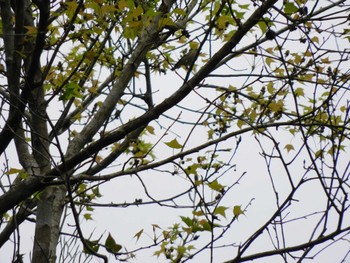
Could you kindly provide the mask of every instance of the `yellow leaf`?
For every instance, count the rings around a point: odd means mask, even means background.
[[[295,59],[294,60],[296,64],[300,64],[302,60],[302,57],[299,55],[295,55]]]
[[[124,0],[120,0],[122,1],[118,1],[118,7],[121,11],[122,10],[128,7],[128,2]]]
[[[141,27],[142,25],[142,21],[131,21],[133,22],[129,22],[129,26],[133,28]]]
[[[103,159],[101,156],[97,155],[95,158],[96,163],[100,163]]]
[[[194,41],[191,41],[190,44],[190,49],[197,50],[199,46],[199,43]]]
[[[12,174],[16,174],[22,172],[22,169],[12,168],[10,168],[5,174],[10,175]]]
[[[304,97],[304,89],[302,88],[297,88],[295,91],[295,96],[297,97],[301,96]]]
[[[307,50],[304,55],[307,57],[311,57],[313,54],[311,51]]]
[[[179,8],[175,8],[173,11],[174,13],[179,15],[186,16],[187,14],[187,12],[183,9]]]
[[[273,86],[273,82],[271,82],[273,81],[269,82],[267,86],[267,91],[270,93],[268,94],[273,94],[275,92],[275,88]]]
[[[90,51],[85,52],[85,57],[90,60],[93,60],[96,54],[96,52],[92,50],[88,50]]]
[[[89,92],[93,94],[97,94],[97,86],[92,86],[94,87],[90,87],[88,90]]]
[[[27,30],[27,34],[30,35],[36,35],[37,31],[37,28],[34,26],[25,26],[23,27]]]
[[[317,36],[315,36],[311,38],[312,42],[319,43],[319,40]]]
[[[270,67],[272,62],[274,62],[274,59],[269,57],[267,57],[265,61],[266,61],[266,64]]]
[[[325,64],[329,64],[330,62],[329,58],[327,57],[325,58],[321,58],[321,62]]]
[[[288,151],[286,152],[291,152],[289,151],[294,150],[294,146],[291,144],[287,144],[287,146],[286,144],[284,148]]]
[[[172,19],[173,18],[171,18],[167,16],[168,17],[165,17],[159,20],[159,28],[164,28],[164,26],[171,26],[175,27],[177,26]]]
[[[266,50],[269,54],[273,54],[274,52],[273,53],[273,48],[271,47],[269,48],[266,49]]]
[[[271,110],[273,112],[278,112],[282,111],[283,107],[284,106],[283,101],[279,100],[278,102],[271,102],[268,106]]]
[[[317,84],[321,84],[321,85],[326,83],[326,80],[319,78],[317,80]]]
[[[196,216],[200,216],[204,215],[203,211],[199,210],[200,211],[193,211],[192,214]]]
[[[311,81],[313,80],[311,79],[315,76],[312,74],[305,74],[304,76],[304,80]]]
[[[139,6],[132,11],[132,17],[138,17],[144,13],[144,11],[142,7],[141,6],[140,4]]]
[[[237,122],[237,124],[238,128],[242,128],[243,125],[247,125],[246,124],[243,120],[239,119]]]
[[[147,126],[146,129],[150,134],[155,135],[154,128],[153,126]]]

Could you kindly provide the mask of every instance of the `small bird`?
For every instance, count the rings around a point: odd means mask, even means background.
[[[173,71],[183,66],[184,66],[188,69],[195,61],[197,57],[197,55],[198,49],[190,49],[190,51],[188,53],[181,57],[179,61],[174,65],[172,69]]]

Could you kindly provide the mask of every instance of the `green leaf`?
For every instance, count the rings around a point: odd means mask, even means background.
[[[271,24],[272,26],[273,24],[269,18],[264,18],[258,22],[258,25],[263,34],[266,33],[266,32],[269,26],[270,28]]]
[[[150,134],[155,135],[154,128],[153,126],[147,126],[146,129]]]
[[[266,61],[266,64],[270,67],[271,67],[271,63],[275,62],[275,60],[273,58],[269,57],[267,57],[265,61]]]
[[[321,150],[316,151],[315,156],[317,158],[324,158],[324,150],[321,149]]]
[[[201,226],[202,224],[203,230],[211,232],[212,231],[212,227],[211,224],[206,220],[204,219],[200,221]]]
[[[186,247],[184,246],[178,246],[177,249],[178,254],[180,255],[184,255],[186,251]]]
[[[61,95],[59,99],[65,101],[66,101],[73,97],[79,98],[83,98],[83,96],[80,91],[81,88],[80,87],[78,84],[78,83],[73,82],[71,83],[67,83],[69,84],[65,85],[63,94]]]
[[[283,110],[283,107],[284,105],[282,100],[278,100],[280,101],[274,102],[275,101],[271,102],[268,106],[270,110],[271,109],[272,112],[279,112]]]
[[[200,211],[193,211],[192,214],[196,216],[203,216],[204,215],[203,211],[199,210]]]
[[[259,20],[258,25],[260,28],[263,34],[267,31],[267,26],[265,22],[266,21],[260,21]]]
[[[141,230],[137,232],[134,236],[135,239],[136,237],[136,243],[138,241],[140,237],[144,230],[145,229],[141,229]]]
[[[173,141],[165,142],[165,144],[171,148],[175,149],[179,149],[183,147],[176,139],[171,140]]]
[[[203,228],[199,231],[207,231],[212,232],[213,230],[213,228],[219,227],[223,227],[220,225],[215,223],[213,224],[209,222],[205,219],[201,219],[203,220],[199,220],[201,221],[199,222],[202,227]]]
[[[294,13],[298,12],[299,9],[291,2],[289,2],[285,4],[284,7],[284,12],[288,15],[294,14]]]
[[[274,82],[270,81],[267,86],[267,90],[269,94],[274,94],[275,90],[274,85],[273,87],[273,83]]]
[[[144,12],[143,7],[142,9],[141,5],[139,5],[134,9],[132,10],[131,15],[132,18],[136,18],[143,14]]]
[[[179,8],[175,8],[173,11],[174,14],[177,14],[182,16],[186,16],[187,14],[187,12],[183,9]]]
[[[89,213],[85,213],[84,216],[84,218],[88,221],[89,220],[93,220],[92,216],[93,215]]]
[[[226,216],[225,211],[229,208],[222,206],[217,207],[214,211],[214,215],[221,215],[226,218]]]
[[[247,125],[247,123],[241,119],[239,119],[238,118],[237,123],[238,128],[242,128],[243,125]]]
[[[116,243],[114,239],[110,233],[109,234],[105,242],[105,247],[107,251],[111,253],[116,254],[122,249],[122,246]]]
[[[187,247],[188,252],[189,251],[195,249],[195,246],[191,245],[190,245],[188,246]]]
[[[92,189],[93,194],[97,197],[102,197],[102,196],[99,190],[99,187],[96,187]]]
[[[290,128],[289,131],[292,135],[296,135],[294,134],[298,131],[296,129],[292,128]]]
[[[95,241],[87,240],[86,238],[85,243],[86,241],[87,245],[93,250],[91,251],[98,252],[100,246],[98,242],[100,241],[98,240],[93,240]],[[92,254],[92,252],[88,250],[88,249],[84,247],[83,252],[86,254]]]
[[[251,4],[246,4],[242,5],[237,5],[242,9],[249,10],[251,8]]]
[[[243,214],[244,216],[244,211],[242,211],[241,206],[236,205],[236,207],[235,205],[233,209],[233,213],[235,217],[236,218],[237,218],[241,215]]]
[[[301,88],[297,88],[295,91],[295,96],[297,97],[301,97],[299,96],[304,97],[304,89],[300,87]]]
[[[185,224],[190,227],[194,226],[193,225],[193,219],[192,219],[188,217],[180,216],[180,217]]]
[[[163,18],[159,20],[159,28],[162,28],[166,26],[175,27],[177,26],[174,21],[173,21],[171,17],[167,16],[163,17]]]
[[[220,192],[223,190],[224,190],[224,186],[220,184],[219,184],[217,180],[215,180],[208,184],[209,187],[214,190]]]
[[[186,168],[186,172],[188,175],[192,174],[197,175],[197,170],[201,165],[196,163],[191,165],[190,165]]]
[[[135,39],[137,35],[137,33],[135,29],[131,27],[125,27],[123,32],[123,36],[127,39]]]

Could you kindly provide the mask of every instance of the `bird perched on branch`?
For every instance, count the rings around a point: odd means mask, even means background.
[[[190,49],[190,51],[188,53],[181,57],[179,61],[174,65],[172,69],[173,71],[183,66],[184,66],[188,69],[195,61],[197,57],[197,55],[198,49]]]

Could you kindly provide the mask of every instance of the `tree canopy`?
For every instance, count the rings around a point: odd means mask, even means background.
[[[149,0],[51,0],[1,0],[0,5],[1,17],[0,80],[1,112],[0,151],[2,164],[0,206],[0,256],[5,250],[9,261],[56,262],[114,261],[147,262],[242,262],[262,259],[271,262],[301,262],[311,259],[328,258],[333,262],[343,262],[350,258],[349,252],[350,216],[349,210],[350,172],[349,148],[350,144],[350,76],[349,72],[350,8],[349,1],[289,0]]]

